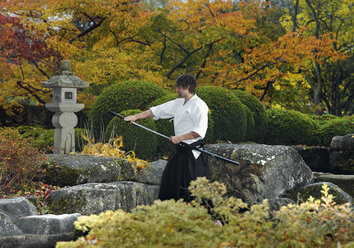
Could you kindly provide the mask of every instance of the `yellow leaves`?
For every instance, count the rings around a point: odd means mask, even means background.
[[[133,167],[136,172],[141,173],[142,170],[151,167],[147,161],[136,158],[134,151],[126,152],[120,149],[123,145],[123,140],[122,136],[112,139],[107,143],[103,144],[102,142],[95,143],[94,139],[91,139],[85,135],[81,134],[84,140],[85,140],[89,143],[83,147],[82,154],[89,155],[107,157],[116,157],[126,159],[130,163],[131,163]]]
[[[219,244],[218,248],[224,248],[233,247],[233,244],[229,242],[223,242]]]

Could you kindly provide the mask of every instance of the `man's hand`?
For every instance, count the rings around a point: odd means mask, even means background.
[[[129,116],[128,116],[124,118],[124,121],[129,122],[131,123],[136,121],[138,119],[133,115]]]
[[[168,140],[170,141],[174,144],[177,144],[183,140],[181,137],[182,136],[170,136],[172,137]]]

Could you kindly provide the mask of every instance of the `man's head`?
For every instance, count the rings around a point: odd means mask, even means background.
[[[177,78],[176,83],[176,90],[178,94],[179,97],[185,97],[186,94],[193,94],[195,93],[195,89],[197,85],[197,81],[195,77],[193,75],[186,73],[187,74],[183,74]]]

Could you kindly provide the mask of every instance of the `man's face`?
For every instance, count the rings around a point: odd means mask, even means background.
[[[181,85],[177,86],[176,87],[176,92],[178,93],[178,97],[181,98],[183,98],[187,96],[189,92],[189,86],[186,86],[188,87],[184,89]]]

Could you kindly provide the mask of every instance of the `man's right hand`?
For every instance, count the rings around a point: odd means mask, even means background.
[[[132,122],[131,123],[136,121],[138,119],[133,115],[129,116],[128,116],[124,118],[124,121],[128,122]]]

